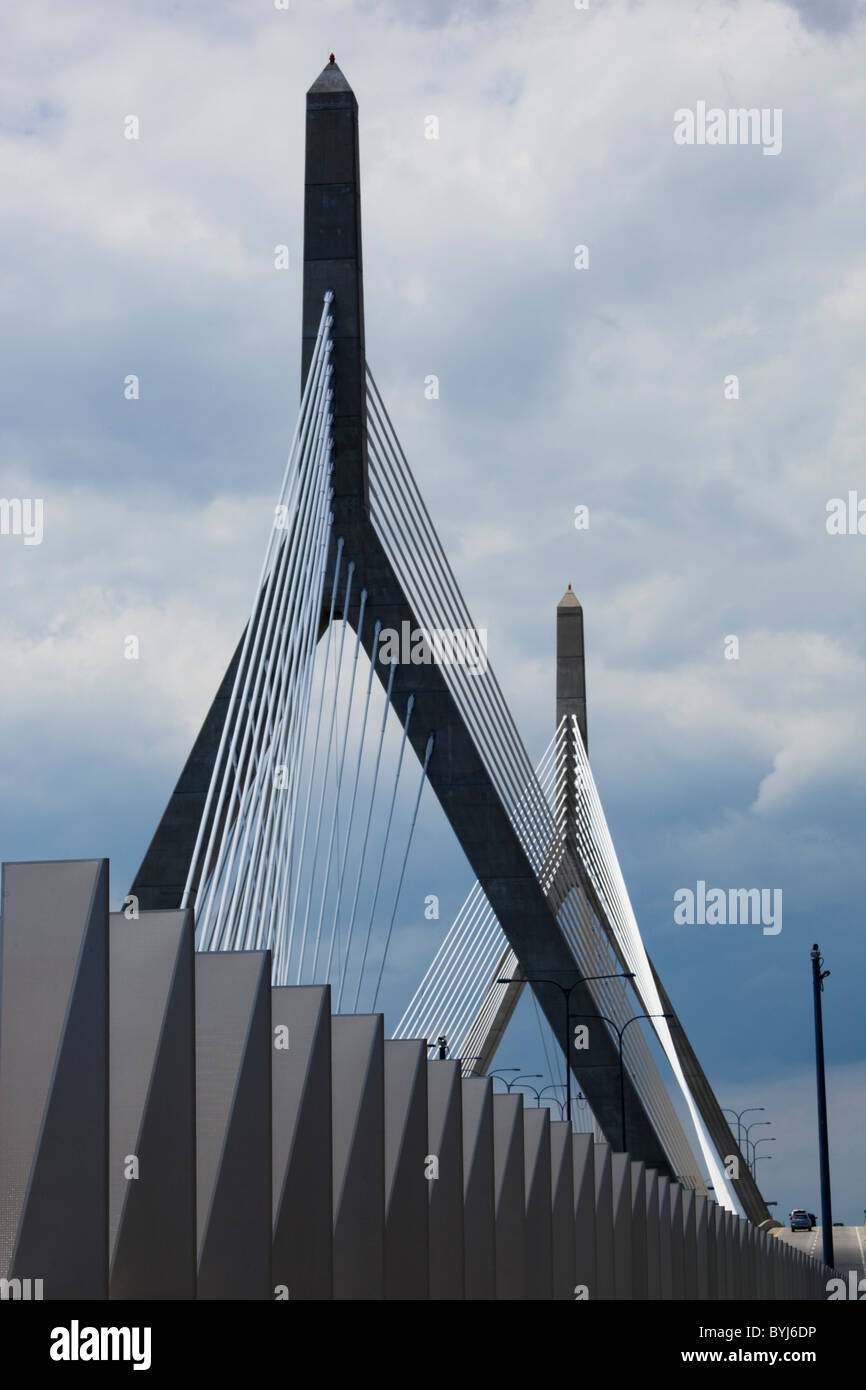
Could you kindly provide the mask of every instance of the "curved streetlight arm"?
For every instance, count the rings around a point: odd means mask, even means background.
[[[769,1126],[773,1123],[769,1121],[757,1121],[755,1122],[751,1122],[748,1126],[744,1126],[744,1130],[746,1135],[747,1141],[749,1141],[750,1130],[754,1127]]]
[[[548,1090],[561,1089],[565,1089],[564,1083],[550,1083],[543,1088],[540,1093],[542,1096]]]
[[[737,1112],[731,1108],[722,1108],[724,1113],[734,1116],[737,1122],[737,1140],[738,1148],[742,1149],[742,1135],[744,1127],[742,1124],[742,1116],[747,1113],[758,1112],[763,1112],[766,1108],[762,1106],[760,1107],[746,1107],[742,1111]],[[748,1164],[748,1152],[747,1150],[746,1157]]]
[[[626,1125],[623,1045],[623,1035],[630,1024],[639,1020],[659,1018],[672,1019],[675,1015],[668,1013],[635,1015],[629,1019],[620,1027],[611,1019],[603,1014],[570,1014],[569,1018],[600,1018],[609,1023],[617,1033],[618,1041],[620,1084],[620,1107],[622,1151],[626,1153]]]
[[[621,1038],[626,1029],[631,1023],[644,1019],[664,1018],[670,1020],[676,1017],[670,1013],[661,1013],[659,1014],[646,1014],[636,1015],[629,1019],[622,1027],[620,1031]]]
[[[536,1095],[537,1103],[540,1106],[540,1092],[533,1086],[526,1083],[522,1083],[518,1080],[513,1084],[521,1086],[521,1089],[528,1089]]]
[[[543,1074],[523,1074],[516,1077],[509,1082],[504,1083],[510,1095],[513,1087],[526,1080],[543,1079]]]
[[[634,972],[616,972],[588,977],[581,977],[567,986],[549,977],[534,977],[524,976],[519,980],[513,977],[499,978],[497,982],[501,984],[526,983],[535,984],[544,983],[558,988],[563,996],[565,1007],[564,1059],[566,1074],[566,1118],[571,1125],[571,1094],[570,1021],[572,1016],[570,1012],[570,1000],[572,991],[580,984],[605,979],[623,978],[634,979]],[[621,1058],[620,1054],[620,1071],[622,1071]]]

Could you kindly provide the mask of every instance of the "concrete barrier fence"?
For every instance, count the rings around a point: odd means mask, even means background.
[[[490,1078],[462,1078],[458,1063],[427,1060],[426,1040],[385,1041],[382,1015],[333,1015],[327,986],[271,988],[269,952],[194,953],[191,911],[145,911],[133,920],[109,912],[106,860],[4,865],[0,996],[0,1276],[4,1299],[38,1288],[45,1299],[638,1300],[824,1299],[830,1270],[667,1177],[510,1095],[493,1095]]]

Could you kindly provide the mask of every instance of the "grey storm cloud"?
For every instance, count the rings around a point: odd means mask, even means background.
[[[866,8],[861,0],[785,0],[796,11],[806,29],[811,30],[822,30],[830,34],[841,34],[849,31],[866,17]]]

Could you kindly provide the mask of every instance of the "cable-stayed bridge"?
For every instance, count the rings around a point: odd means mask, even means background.
[[[730,1179],[724,1161],[737,1151],[731,1133],[642,943],[587,757],[582,611],[573,593],[558,608],[557,728],[539,768],[533,769],[367,363],[364,331],[357,103],[340,69],[331,62],[308,92],[305,177],[302,402],[249,624],[131,889],[143,909],[195,907],[199,949],[271,949],[275,984],[331,983],[337,1010],[376,1006],[382,969],[368,980],[378,943],[371,940],[377,908],[389,941],[423,782],[429,782],[478,881],[397,1030],[397,1036],[446,1037],[468,1071],[487,1068],[522,987],[497,982],[525,976],[558,1041],[563,1038],[564,988],[584,1046],[570,1062],[601,1131],[611,1142],[701,1192],[708,1173],[719,1201],[760,1224],[770,1218],[744,1162]],[[637,1013],[647,1015],[693,1119],[695,1139],[687,1139],[646,1040],[636,1025],[624,1035],[624,1104],[621,1100],[616,1031]],[[392,716],[400,735],[396,768],[385,774],[385,724]],[[416,781],[402,813],[396,785]],[[372,692],[374,678],[385,699],[381,714]]]
[[[5,867],[0,1051],[0,1168],[9,1200],[0,1230],[3,1277],[34,1279],[54,1259],[52,1298],[86,1286],[91,1297],[150,1297],[164,1279],[166,1241],[174,1248],[167,1297],[572,1297],[573,1286],[610,1297],[735,1297],[814,1296],[822,1271],[773,1240],[769,1213],[642,941],[588,758],[583,611],[570,586],[557,608],[556,713],[551,744],[533,767],[367,363],[364,330],[357,102],[333,58],[307,94],[302,389],[298,420],[272,516],[249,620],[119,915],[108,915],[106,861]],[[429,787],[476,880],[387,1043],[378,1007],[423,796]],[[511,1096],[493,1096],[487,1072],[522,991],[530,989],[604,1140],[596,1143]],[[687,1135],[655,1057],[663,1058],[691,1116]],[[77,1214],[59,1258],[56,1222],[72,1205]],[[71,1170],[65,1160],[72,1131],[82,1158]],[[444,1035],[453,1060],[435,1061]]]

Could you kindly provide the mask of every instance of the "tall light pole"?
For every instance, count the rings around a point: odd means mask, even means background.
[[[562,1083],[556,1083],[545,1086],[538,1094],[538,1100],[539,1104],[546,1091],[551,1090],[564,1089]],[[560,1119],[564,1121],[565,1115],[565,1102],[554,1095],[551,1099],[559,1107],[560,1113]]]
[[[753,1154],[754,1152],[754,1141],[750,1141],[750,1132],[751,1128],[764,1125],[768,1126],[772,1123],[768,1121],[763,1121],[759,1122],[752,1122],[747,1126],[743,1126],[745,1138],[745,1155],[748,1167],[754,1178],[754,1168],[749,1156],[749,1148],[751,1143]]]
[[[752,1176],[756,1179],[755,1166],[755,1161],[757,1154],[757,1146],[763,1142],[776,1142],[776,1136],[765,1136],[751,1142],[752,1158]]]
[[[830,1268],[834,1268],[834,1259],[829,1160],[822,1011],[823,981],[831,972],[822,970],[823,960],[817,942],[811,952],[815,1033],[819,1142],[819,1162],[822,1220],[823,1252],[824,1263]]]
[[[762,1121],[760,1122],[751,1122],[748,1126],[744,1126],[744,1128],[747,1146],[750,1141],[750,1131],[752,1127],[770,1126],[772,1122],[768,1121]]]
[[[753,1162],[753,1175],[756,1181],[756,1173],[755,1173],[757,1161],[761,1161],[763,1159],[772,1159],[774,1155],[757,1155],[756,1156]]]
[[[727,1108],[723,1108],[723,1113],[734,1115],[737,1121],[737,1137],[738,1149],[742,1144],[741,1124],[742,1116],[747,1113],[758,1111],[764,1111],[765,1107],[748,1107],[739,1112]]]
[[[570,1015],[570,998],[574,988],[589,981],[615,978],[634,979],[634,972],[617,972],[615,973],[581,978],[575,981],[569,986],[564,986],[561,982],[544,977],[523,977],[519,980],[511,978],[500,978],[497,982],[501,984],[524,983],[546,983],[556,987],[563,993],[565,1010],[565,1056],[566,1078],[566,1115],[569,1125],[571,1124],[571,1073],[570,1050],[570,1019],[581,1015]]]
[[[626,1137],[626,1120],[623,1048],[623,1036],[626,1029],[631,1023],[644,1019],[650,1019],[659,1018],[672,1019],[675,1015],[666,1013],[660,1014],[643,1014],[632,1016],[620,1028],[615,1021],[604,1015],[598,1014],[571,1014],[570,1019],[579,1018],[601,1019],[609,1023],[617,1033],[618,1039],[620,1085],[620,1105],[622,1152],[627,1152]]]

